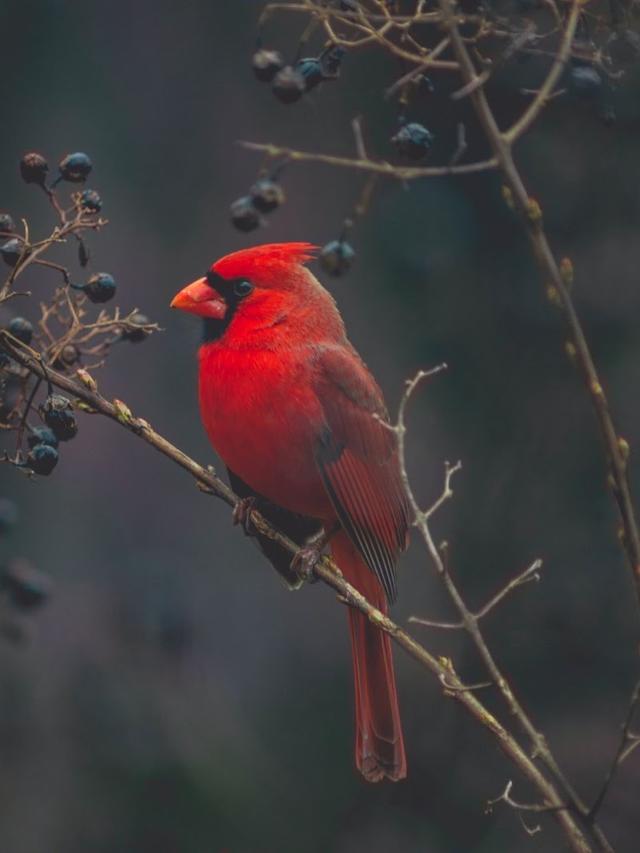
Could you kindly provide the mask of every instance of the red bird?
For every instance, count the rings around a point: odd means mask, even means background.
[[[199,352],[199,395],[201,416],[211,442],[229,470],[231,484],[240,497],[253,502],[266,517],[303,547],[312,535],[325,531],[333,556],[347,580],[384,613],[396,596],[396,565],[398,553],[406,548],[410,513],[399,473],[395,436],[382,422],[388,416],[380,389],[350,342],[333,298],[305,266],[317,248],[304,242],[257,246],[230,254],[213,264],[206,275],[179,291],[170,305],[205,318],[205,337]],[[396,781],[406,776],[406,762],[389,637],[372,625],[360,611],[349,609],[355,691],[356,765],[367,780],[374,782],[387,778]],[[290,554],[267,538],[258,536],[260,547],[276,568],[292,585],[298,579],[290,567]]]

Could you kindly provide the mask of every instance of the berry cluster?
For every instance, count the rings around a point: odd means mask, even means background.
[[[285,193],[277,178],[281,167],[269,175],[261,175],[250,189],[248,194],[237,199],[230,205],[230,215],[233,225],[240,231],[249,232],[259,227],[263,222],[263,215],[272,213],[285,202]]]
[[[262,82],[271,83],[273,95],[282,103],[289,104],[297,102],[307,93],[315,89],[322,83],[336,79],[340,76],[341,63],[346,51],[340,46],[329,44],[318,56],[299,59],[292,64],[286,64],[281,53],[275,50],[259,47],[253,56],[252,65],[256,78]]]
[[[39,316],[36,322],[23,316],[14,316],[0,325],[0,436],[16,436],[15,451],[5,450],[1,459],[32,475],[48,476],[55,468],[59,459],[59,444],[75,437],[78,427],[72,401],[54,392],[47,380],[47,395],[39,404],[37,398],[43,382],[18,360],[18,351],[35,356],[48,377],[48,369],[75,374],[85,384],[95,388],[95,382],[87,370],[103,364],[111,348],[119,342],[139,343],[157,328],[138,310],[122,316],[117,307],[111,311],[101,307],[96,317],[88,316],[91,305],[101,306],[114,299],[117,289],[115,277],[107,272],[90,273],[82,284],[73,281],[68,267],[44,257],[49,249],[72,238],[78,243],[78,264],[84,269],[91,262],[84,236],[88,231],[98,231],[107,222],[99,217],[103,206],[101,195],[96,190],[84,188],[72,191],[69,206],[62,204],[57,190],[60,183],[83,184],[94,169],[90,158],[81,151],[67,155],[60,160],[55,177],[49,182],[49,166],[44,156],[37,152],[27,152],[20,161],[19,171],[23,180],[42,189],[56,214],[57,224],[48,238],[32,242],[26,227],[24,234],[18,233],[13,218],[7,213],[0,213],[0,238],[9,238],[0,245],[0,255],[10,271],[0,290],[0,310],[17,294],[16,283],[23,271],[30,266],[52,271],[62,278],[61,286],[38,294]]]

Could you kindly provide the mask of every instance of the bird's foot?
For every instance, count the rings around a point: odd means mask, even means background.
[[[232,520],[234,525],[241,525],[246,535],[251,535],[256,532],[251,519],[251,513],[256,508],[257,498],[253,496],[243,498],[239,499],[234,508],[232,514]]]
[[[310,544],[302,547],[297,551],[292,560],[290,565],[292,571],[296,573],[301,579],[310,583],[315,583],[318,579],[315,574],[315,568],[322,557],[322,545],[320,548],[315,544]]]
[[[313,583],[318,580],[315,574],[315,568],[322,557],[324,549],[332,536],[338,528],[337,524],[328,529],[322,529],[317,533],[309,538],[293,557],[291,564],[291,568],[299,577],[308,582]]]

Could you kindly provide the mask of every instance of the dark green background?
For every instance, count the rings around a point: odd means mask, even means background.
[[[54,477],[30,482],[2,465],[0,494],[16,497],[22,518],[2,554],[25,554],[56,579],[56,598],[38,617],[35,640],[28,648],[0,647],[0,818],[3,853],[212,853],[412,851],[495,853],[561,850],[555,823],[540,819],[543,831],[528,839],[514,813],[500,808],[487,817],[483,804],[513,778],[520,801],[534,796],[488,738],[411,660],[396,654],[410,776],[403,784],[368,786],[353,772],[350,665],[344,611],[320,585],[289,595],[249,542],[233,531],[227,508],[203,496],[180,470],[111,423],[83,415],[78,439],[64,449]],[[350,277],[329,282],[352,336],[395,407],[405,376],[445,359],[451,369],[419,394],[410,414],[410,468],[417,492],[426,503],[440,491],[443,459],[463,459],[454,501],[436,519],[437,536],[449,539],[453,571],[474,606],[537,556],[545,560],[542,582],[519,590],[484,626],[495,653],[581,793],[594,796],[611,755],[634,678],[637,631],[633,590],[615,539],[616,519],[606,487],[601,447],[587,396],[564,354],[562,318],[546,301],[518,225],[501,201],[499,179],[490,175],[380,186],[369,215],[352,236],[359,257]],[[289,201],[257,235],[241,236],[228,225],[227,205],[251,185],[261,160],[235,144],[240,139],[285,143],[313,150],[352,154],[350,119],[362,112],[371,152],[387,158],[399,108],[380,94],[403,70],[372,52],[345,58],[343,77],[293,108],[282,107],[248,68],[261,2],[16,0],[2,4],[0,207],[27,218],[38,236],[53,224],[43,197],[20,182],[16,164],[25,149],[41,149],[53,162],[70,150],[86,150],[96,163],[90,184],[102,193],[110,226],[90,241],[94,267],[115,274],[122,308],[140,307],[166,329],[140,347],[120,346],[97,378],[106,397],[116,396],[200,461],[215,462],[198,420],[195,392],[196,323],[167,309],[172,294],[223,253],[259,241],[332,239],[359,193],[362,177],[317,166],[290,168],[283,178]],[[638,478],[635,447],[640,430],[638,313],[640,84],[634,67],[615,96],[619,122],[606,130],[591,103],[559,98],[517,152],[528,186],[540,201],[554,246],[575,260],[575,297],[622,432],[632,445],[631,478]],[[434,75],[435,93],[416,97],[410,112],[437,133],[433,162],[447,162],[460,116],[468,121],[471,157],[486,154],[466,110],[447,98],[455,82]],[[452,616],[418,542],[402,561],[397,619]],[[638,849],[640,760],[635,754],[624,768],[602,814],[603,823],[621,852]],[[512,65],[490,91],[504,123],[525,103],[517,88],[540,81],[542,64]],[[483,679],[482,669],[460,636],[425,633],[429,648],[452,656],[465,679]],[[268,41],[293,55],[302,20],[276,19],[267,30]],[[36,294],[47,298],[56,279],[44,271],[23,280]],[[56,254],[74,263],[73,248]]]

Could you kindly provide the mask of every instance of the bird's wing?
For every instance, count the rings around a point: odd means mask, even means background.
[[[294,513],[269,501],[250,487],[238,476],[227,467],[230,484],[235,493],[241,498],[256,497],[255,507],[270,524],[301,546],[311,537],[317,534],[322,528],[322,524],[318,520]],[[282,577],[289,588],[296,589],[301,586],[301,579],[291,567],[292,556],[286,549],[265,535],[257,533],[252,539]]]
[[[397,596],[396,567],[398,553],[406,547],[410,513],[399,470],[395,433],[387,426],[388,416],[380,390],[354,349],[347,346],[321,347],[317,353],[315,389],[324,413],[325,423],[316,448],[316,459],[323,481],[341,524],[367,564],[377,577],[391,602]]]

